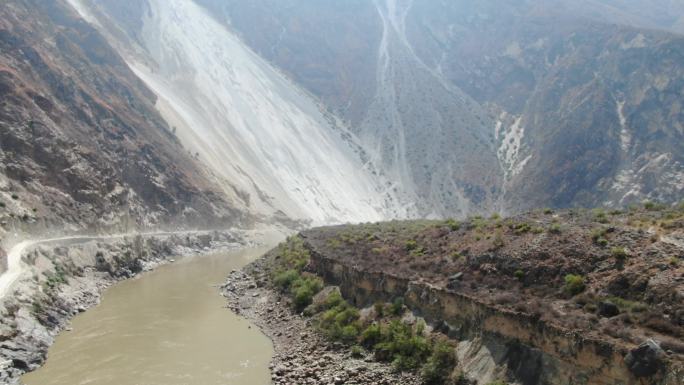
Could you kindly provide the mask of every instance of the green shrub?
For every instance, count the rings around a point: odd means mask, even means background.
[[[553,210],[550,208],[544,208],[543,213],[547,215],[553,214]]]
[[[294,305],[296,310],[300,311],[312,303],[313,296],[319,292],[323,287],[323,283],[319,278],[311,277],[301,277],[301,276],[291,283],[290,288]]]
[[[310,257],[309,251],[305,248],[303,239],[298,236],[289,236],[287,240],[279,245],[277,251],[277,255],[280,257],[279,260],[283,268],[287,270],[292,269],[299,271],[302,271],[305,266],[309,263]]]
[[[355,358],[359,358],[363,357],[363,355],[364,351],[362,347],[358,345],[353,345],[350,351],[352,357]]]
[[[16,194],[12,194],[11,197],[13,200],[18,200],[19,198],[20,197]]]
[[[417,248],[418,246],[417,242],[414,240],[407,240],[405,244],[405,248],[407,251],[411,251]]]
[[[515,234],[520,235],[528,232],[532,230],[530,224],[526,223],[522,222],[524,223],[520,223],[513,225],[512,229],[514,230]]]
[[[593,211],[595,220],[601,223],[608,223],[609,221],[605,212],[603,209],[594,209]]]
[[[350,325],[343,326],[340,333],[339,340],[346,343],[356,343],[359,335],[359,331],[356,325],[352,324],[348,324]]]
[[[427,359],[431,351],[431,347],[429,342],[426,338],[414,334],[411,327],[397,320],[392,320],[383,336],[382,342],[375,344],[376,356],[387,361],[391,361],[397,370],[413,370],[419,368]]]
[[[644,208],[649,211],[658,211],[663,210],[666,206],[663,204],[655,202],[649,201],[645,201],[643,204]]]
[[[448,344],[444,342],[438,342],[434,347],[430,356],[421,371],[421,376],[425,384],[431,385],[444,384],[448,378],[456,364],[456,357],[454,353],[454,349]]]
[[[299,278],[299,272],[295,270],[291,269],[276,274],[273,280],[274,284],[282,290],[286,290],[289,289],[293,282]]]
[[[611,250],[611,254],[614,259],[619,262],[624,262],[629,256],[629,255],[625,249],[621,247],[616,247]]]
[[[446,224],[452,232],[453,231],[457,231],[459,230],[461,225],[460,222],[457,221],[453,219],[448,219],[446,222]]]
[[[374,347],[374,346],[382,341],[383,335],[382,329],[380,325],[375,323],[368,326],[361,334],[360,339],[360,343],[364,346],[370,348]]]
[[[7,205],[3,202],[0,202],[0,208],[5,208],[6,206]]]
[[[385,304],[382,302],[379,301],[374,304],[374,308],[376,317],[380,317],[380,318],[384,316]]]
[[[523,271],[519,269],[514,272],[514,276],[517,280],[522,281],[524,279],[525,275],[524,271]]]
[[[502,232],[501,231],[497,231],[494,237],[493,244],[493,245],[495,249],[499,249],[503,247],[505,244]]]
[[[326,301],[326,305],[330,307],[318,317],[318,326],[329,338],[349,344],[353,344],[357,343],[359,339],[361,326],[358,321],[359,317],[359,311],[344,300],[339,301],[336,299],[339,295],[338,293],[333,301]]]
[[[565,283],[564,290],[568,293],[572,295],[577,295],[585,290],[585,285],[584,278],[579,275],[569,274],[565,276]]]
[[[607,233],[607,229],[603,228],[597,228],[592,231],[591,236],[592,241],[596,244],[603,247],[607,246],[608,242],[608,240],[604,237]]]
[[[556,223],[555,223],[551,225],[549,229],[549,232],[553,234],[559,234],[562,232],[560,224]]]
[[[397,316],[402,314],[403,313],[404,299],[401,297],[397,297],[399,298],[395,298],[390,307],[390,313]]]

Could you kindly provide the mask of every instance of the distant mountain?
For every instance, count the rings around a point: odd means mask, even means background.
[[[249,45],[323,100],[331,109],[347,120],[386,171],[413,189],[426,214],[433,211],[442,215],[499,210],[513,212],[537,206],[624,205],[645,199],[676,201],[684,195],[684,144],[681,106],[684,39],[680,34],[683,4],[673,1],[471,1],[384,0],[343,2],[294,0],[229,1],[199,0],[239,33]]]

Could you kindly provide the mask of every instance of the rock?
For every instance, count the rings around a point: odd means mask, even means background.
[[[448,278],[447,288],[450,289],[454,289],[458,287],[463,276],[463,272],[459,272],[452,275]]]
[[[598,309],[598,313],[600,316],[609,318],[617,315],[621,313],[618,307],[613,303],[609,301],[604,301],[599,303]]]
[[[664,367],[663,359],[665,353],[657,342],[652,339],[648,340],[629,352],[625,358],[625,362],[630,371],[637,377],[647,377],[655,374]]]

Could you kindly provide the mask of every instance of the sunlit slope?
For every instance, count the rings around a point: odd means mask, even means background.
[[[395,198],[369,164],[363,162],[364,152],[356,143],[356,139],[331,116],[323,113],[315,100],[251,51],[234,35],[193,2],[150,0],[137,35],[142,53],[131,50],[124,55],[135,72],[158,96],[158,108],[187,148],[213,169],[219,178],[225,180],[228,192],[242,198],[252,212],[267,216],[277,215],[299,220],[310,220],[315,224],[352,221],[365,221],[405,215],[407,208],[397,212]],[[108,23],[101,23],[111,30],[110,36],[116,36]]]

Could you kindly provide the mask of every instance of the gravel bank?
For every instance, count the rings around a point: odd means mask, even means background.
[[[397,384],[408,385],[421,384],[420,380],[414,375],[406,373],[397,373],[389,364],[374,362],[371,354],[367,353],[360,357],[352,357],[349,349],[338,343],[332,343],[314,329],[310,319],[294,313],[286,297],[257,283],[254,277],[243,271],[234,271],[229,276],[226,282],[221,288],[223,296],[227,298],[229,308],[245,317],[260,328],[273,342],[275,353],[271,365],[273,384],[319,384],[323,385],[383,384]],[[252,265],[251,269],[259,269]]]

